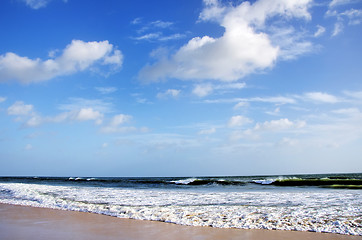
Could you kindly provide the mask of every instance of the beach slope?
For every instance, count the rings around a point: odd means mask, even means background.
[[[225,239],[262,240],[281,240],[285,239],[304,240],[310,239],[317,240],[356,240],[362,238],[359,236],[353,236],[333,234],[289,231],[257,230],[227,229],[204,227],[194,227],[158,222],[123,219],[97,214],[67,211],[39,208],[0,204],[0,239],[4,240],[23,239],[32,240],[59,239],[85,239],[89,240],[102,239],[112,240],[119,239],[136,240],[156,239],[160,240],[167,239],[181,240]]]

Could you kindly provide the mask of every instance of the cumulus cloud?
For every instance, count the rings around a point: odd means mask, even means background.
[[[26,84],[44,81],[60,76],[72,74],[89,69],[97,64],[97,66],[110,66],[114,70],[120,68],[123,61],[123,54],[107,41],[93,42],[86,42],[79,40],[73,40],[62,52],[62,54],[58,57],[45,60],[38,59],[31,59],[27,57],[20,56],[14,53],[9,52],[0,56],[0,82],[13,81],[17,81],[21,83]]]
[[[284,59],[291,58],[310,50],[310,43],[301,41],[298,37],[294,37],[293,41],[285,42],[285,49],[276,42],[272,42],[273,37],[270,37],[275,33],[267,33],[271,26],[266,26],[267,20],[273,17],[286,17],[283,19],[300,18],[309,20],[310,16],[308,12],[309,0],[297,1],[290,1],[278,0],[274,1],[264,0],[259,0],[252,4],[249,2],[243,2],[237,6],[224,6],[216,0],[204,0],[205,7],[200,16],[199,21],[212,21],[221,25],[225,30],[223,36],[215,38],[209,36],[197,37],[192,39],[170,56],[162,59],[153,64],[147,65],[141,70],[139,75],[140,79],[151,81],[155,81],[167,78],[174,78],[186,80],[211,79],[225,81],[235,81],[249,74],[267,69],[273,67],[277,59],[283,56]],[[296,35],[293,30],[286,35],[289,38]]]

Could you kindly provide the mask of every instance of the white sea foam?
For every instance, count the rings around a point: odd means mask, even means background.
[[[189,179],[184,179],[173,181],[169,181],[174,183],[176,184],[179,184],[186,185],[195,181],[199,179],[193,178],[187,178]]]
[[[355,235],[362,235],[362,215],[361,211],[362,201],[362,191],[344,190],[326,190],[309,192],[305,191],[259,192],[237,192],[155,189],[127,189],[99,187],[58,186],[35,184],[7,183],[0,183],[0,202],[5,203],[41,207],[98,213],[124,218],[130,218],[148,220],[154,220],[194,226],[209,226],[226,228],[265,229],[272,229],[305,231],[326,232]]]

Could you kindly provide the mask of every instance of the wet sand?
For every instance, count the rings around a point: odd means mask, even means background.
[[[183,226],[174,224],[158,222],[124,219],[96,214],[29,207],[0,204],[0,239],[5,240],[21,240],[25,239],[30,240],[66,239],[89,240],[113,240],[117,239],[138,240],[154,239],[161,240],[186,240],[221,239],[260,240],[313,240],[361,240],[362,236],[353,236],[333,234],[289,231],[259,230],[225,229],[206,227],[199,227]]]

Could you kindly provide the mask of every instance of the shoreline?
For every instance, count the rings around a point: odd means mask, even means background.
[[[291,239],[300,240],[304,239],[317,240],[354,240],[361,239],[361,236],[346,235],[327,233],[306,232],[298,231],[266,230],[258,229],[237,229],[187,226],[154,221],[127,219],[113,217],[99,214],[51,209],[7,204],[0,204],[0,239],[6,240],[15,239],[30,239],[28,240],[43,239],[104,239],[110,240],[121,239],[136,240],[157,239],[161,240],[172,239],[180,240],[193,239],[236,239],[259,240],[284,240]]]

